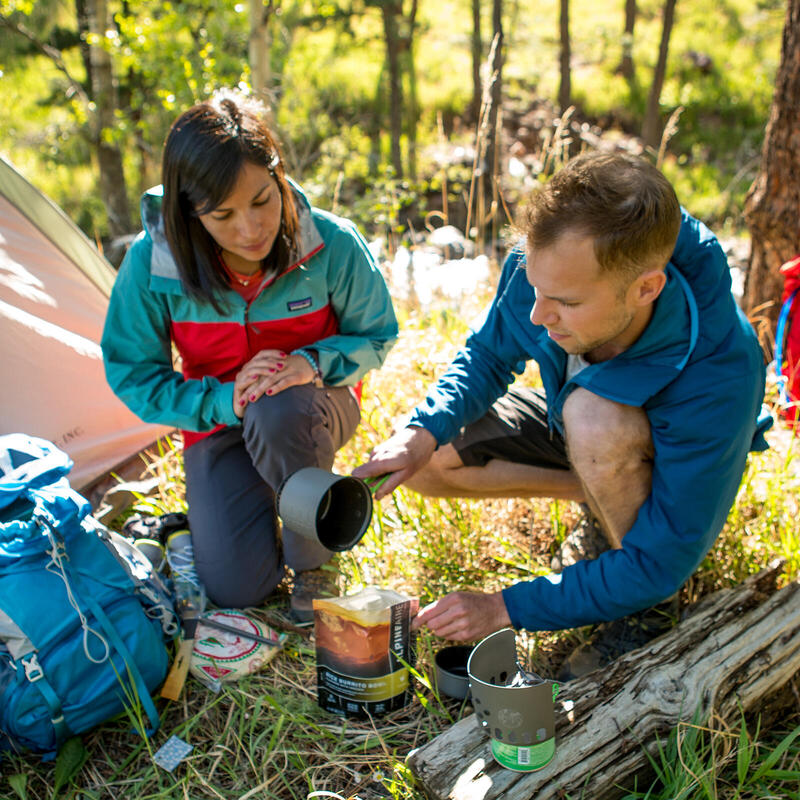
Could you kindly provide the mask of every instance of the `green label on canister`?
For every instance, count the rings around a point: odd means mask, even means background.
[[[517,746],[504,743],[494,739],[490,739],[492,755],[501,766],[515,771],[524,772],[534,771],[543,768],[552,760],[555,752],[555,737],[535,745],[527,746]]]

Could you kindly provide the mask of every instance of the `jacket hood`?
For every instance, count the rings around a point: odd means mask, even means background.
[[[142,197],[140,207],[143,227],[153,244],[151,258],[151,275],[155,277],[180,280],[178,270],[165,236],[162,212],[163,198],[163,185],[158,185],[146,191]],[[294,254],[292,266],[303,263],[325,245],[312,217],[311,207],[301,188],[292,180],[288,179],[295,198],[299,224],[299,251]]]
[[[653,315],[646,329],[633,345],[615,358],[589,366],[575,376],[575,383],[607,398],[635,406],[642,406],[648,398],[660,391],[676,378],[689,360],[697,344],[699,323],[697,302],[685,279],[671,263],[666,268],[667,282],[655,304]]]
[[[655,304],[653,315],[645,331],[631,347],[612,359],[590,365],[579,372],[568,385],[567,392],[579,384],[609,399],[629,405],[639,406],[677,377],[692,355],[698,340],[698,306],[688,281],[671,262],[666,268],[667,282]],[[546,363],[562,381],[567,365],[567,353],[551,340],[544,329],[530,322],[529,315],[535,296],[534,290],[528,284],[523,270],[519,269],[513,274],[509,289],[498,301],[499,308],[513,320],[525,320],[521,329],[515,324],[516,334],[522,346],[532,353],[542,368]],[[556,419],[560,418],[560,403],[555,403]]]
[[[682,208],[682,223],[671,261],[686,281],[697,306],[697,312],[701,321],[698,344],[698,355],[702,356],[714,350],[731,335],[732,328],[739,324],[737,309],[733,295],[730,269],[726,255],[714,234],[701,221],[694,219]]]
[[[667,284],[656,302],[652,319],[640,338],[630,348],[611,360],[594,365],[577,374],[575,382],[611,399],[639,406],[675,379],[691,358],[701,358],[717,349],[731,334],[733,328],[740,324],[735,302],[731,293],[732,283],[727,259],[717,239],[706,226],[682,209],[681,229],[672,255],[666,268]],[[628,379],[633,373],[636,381]]]

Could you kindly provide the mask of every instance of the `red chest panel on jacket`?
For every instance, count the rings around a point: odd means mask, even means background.
[[[287,351],[310,345],[337,332],[338,326],[330,305],[322,309],[290,319],[250,322],[245,325],[232,322],[172,322],[172,337],[182,358],[184,377],[198,379],[207,376],[215,377],[223,382],[232,381],[239,369],[257,353],[264,349],[277,349]]]

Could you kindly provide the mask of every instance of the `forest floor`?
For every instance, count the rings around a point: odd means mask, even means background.
[[[422,799],[404,762],[409,751],[425,743],[472,710],[469,705],[440,695],[434,682],[433,655],[445,642],[421,631],[409,705],[402,709],[364,722],[338,718],[317,707],[315,645],[309,632],[291,632],[281,652],[261,671],[213,692],[190,677],[180,702],[161,702],[162,727],[150,741],[131,734],[131,717],[124,716],[77,740],[70,753],[47,765],[31,757],[8,757],[0,784],[0,796],[37,800],[49,798],[150,800],[156,798],[305,800],[320,791],[348,797]],[[447,591],[474,588],[490,590],[547,573],[552,554],[579,516],[574,503],[539,500],[431,500],[401,488],[379,504],[364,540],[340,558],[340,590],[348,595],[369,584],[389,587],[427,603]],[[786,561],[782,582],[800,576],[800,534],[796,523],[800,501],[797,440],[778,425],[769,435],[773,448],[752,456],[727,524],[712,550],[679,594],[684,609],[714,590],[734,585],[778,557]],[[728,721],[725,731],[699,731],[687,753],[687,739],[678,740],[678,751],[665,749],[665,762],[647,797],[651,800],[681,800],[795,797],[800,775],[800,719],[795,708],[766,730],[756,720]],[[478,313],[487,295],[469,291],[461,299],[441,298],[427,311],[403,302],[400,307],[402,334],[383,369],[370,376],[365,386],[362,425],[353,440],[338,454],[335,471],[345,474],[354,468],[417,401],[453,356],[466,331],[465,321]],[[567,653],[591,634],[591,627],[559,633],[521,633],[517,641],[529,667],[546,676],[554,675]],[[185,508],[180,442],[176,442],[148,468],[159,480],[158,492],[137,502],[141,513],[158,513]],[[173,734],[192,744],[191,754],[171,773],[155,764],[154,752]],[[254,616],[277,625],[286,609],[288,580],[264,608],[252,610]],[[720,745],[733,736],[739,744],[722,759]],[[535,384],[538,376],[532,369],[520,379]],[[715,793],[708,794],[711,775]]]

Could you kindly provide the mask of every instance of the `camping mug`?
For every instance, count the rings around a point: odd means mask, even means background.
[[[338,475],[319,468],[307,467],[292,474],[284,481],[278,492],[277,498],[278,514],[286,527],[322,545],[329,550],[339,552],[351,549],[361,540],[371,520],[373,504],[371,490],[378,487],[383,480],[370,484],[356,477]]]

